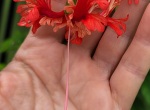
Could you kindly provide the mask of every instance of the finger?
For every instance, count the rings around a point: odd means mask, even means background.
[[[29,33],[29,35],[32,35],[38,37],[43,37],[41,38],[46,37],[50,37],[55,40],[59,42],[62,42],[64,38],[65,32],[65,28],[63,28],[59,30],[56,32],[54,32],[52,27],[50,26],[46,26],[48,25],[44,26],[41,26],[40,29],[39,27],[34,35],[31,30]],[[66,0],[51,0],[51,4],[52,8],[53,11],[58,12],[62,11],[66,3]]]
[[[44,38],[48,38],[53,41],[60,42],[62,42],[64,40],[65,32],[65,28],[60,29],[56,32],[54,32],[52,27],[50,26],[49,26],[45,25],[47,26],[42,26],[37,30],[35,34],[34,35],[30,29],[30,31],[28,35],[29,36],[33,36],[37,37],[41,39]]]
[[[84,38],[82,43],[80,47],[81,49],[81,47],[85,49],[90,56],[92,56],[92,53],[94,53],[95,49],[97,46],[103,34],[104,33],[94,32],[93,32],[91,36],[88,36]]]
[[[132,35],[133,36],[139,22],[148,3],[148,1],[140,1],[140,3],[139,4],[135,6],[136,5],[128,5],[126,0],[124,0],[120,6],[117,10],[113,17],[116,18],[121,18],[126,17],[129,13],[129,19],[126,23],[127,27],[126,33],[125,33],[121,36],[118,39],[116,34],[112,29],[108,28],[107,29],[104,34],[101,40],[100,41],[94,56],[93,58],[98,64],[98,65],[106,71],[105,73],[108,78],[118,63],[124,52],[128,46],[128,45],[132,39]]]
[[[129,110],[132,104],[134,99],[137,94],[140,87],[145,78],[150,67],[150,23],[149,18],[150,20],[150,13],[149,15],[150,10],[150,6],[149,4],[144,14],[137,31],[135,37],[132,42],[127,51],[124,55],[119,64],[117,68],[112,76],[110,80],[110,84],[112,91],[113,96],[115,96],[116,101],[121,105],[121,109],[125,110]]]

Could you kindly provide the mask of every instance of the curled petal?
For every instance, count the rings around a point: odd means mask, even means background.
[[[66,26],[67,25],[64,21],[64,23],[58,24],[57,23],[53,29],[54,32],[56,32],[60,29]]]
[[[33,22],[37,20],[38,19],[40,15],[38,10],[37,7],[34,7],[29,13],[26,17],[26,20],[29,21]]]
[[[120,36],[125,32],[126,28],[126,26],[124,22],[128,20],[129,15],[128,14],[126,18],[119,19],[115,19],[107,17],[108,22],[108,26],[109,26],[116,32],[118,36]]]
[[[32,28],[32,32],[35,33],[36,31],[40,26],[39,22],[40,16],[37,8],[35,6],[33,9],[28,12],[24,12],[24,14],[22,15],[24,15],[21,19],[18,24],[20,26],[24,26],[29,27],[34,26]]]
[[[33,24],[25,23],[27,22],[23,19],[25,18],[21,18],[19,22],[17,24],[20,26],[24,26],[29,27]]]
[[[83,38],[87,35],[91,35],[91,31],[81,22],[75,22],[73,26],[69,25],[70,26],[66,25],[71,28],[71,39],[74,38],[76,38],[78,35],[79,38]]]
[[[17,7],[17,11],[15,12],[19,13],[23,13],[24,11],[29,9],[28,5],[20,5]]]
[[[75,31],[77,31],[78,36],[77,34],[77,36],[81,38],[83,38],[87,35],[91,35],[91,31],[86,28],[88,27],[84,27],[86,26],[81,22],[75,22],[75,26],[73,27]]]
[[[102,10],[106,10],[108,8],[109,4],[110,3],[106,0],[95,0],[90,4],[93,5],[98,5],[98,8],[99,6]]]
[[[21,16],[24,16],[28,15],[31,10],[37,6],[30,4],[26,4],[24,5],[19,5],[17,8],[17,13],[20,13]]]
[[[56,24],[58,24],[62,23],[63,19],[65,18],[65,14],[63,10],[60,12],[56,12],[52,11],[51,6],[51,0],[17,0],[20,1],[26,1],[26,4],[20,5],[18,7],[17,12],[18,14],[19,12],[22,17],[19,22],[18,25],[20,26],[24,26],[29,27],[33,25],[32,31],[33,31],[34,34],[38,28],[42,25],[47,25],[45,24],[53,26]]]
[[[92,31],[96,31],[96,30],[100,32],[103,32],[105,28],[106,24],[107,26],[107,21],[103,16],[95,14],[89,14],[86,18],[85,20],[82,20],[83,24],[90,30]]]
[[[69,25],[70,26],[66,25],[71,28],[70,36],[71,40],[71,43],[76,44],[81,44],[82,42],[82,38],[83,38],[87,35],[91,35],[91,31],[87,29],[87,27],[81,22],[75,22],[73,26]],[[66,39],[68,39],[68,30],[65,36]]]
[[[56,12],[52,11],[51,6],[51,0],[37,0],[37,3],[36,4],[41,15],[42,15],[52,18],[59,18],[64,16],[65,15],[64,11],[58,12]]]
[[[39,24],[44,25],[48,24],[49,25],[50,25],[51,19],[50,19],[47,17],[43,17],[39,22]]]
[[[76,6],[74,10],[74,16],[73,20],[75,21],[79,21],[83,19],[88,13],[90,8],[91,8],[91,5],[90,5],[93,0],[77,0]]]
[[[53,26],[58,23],[62,23],[63,19],[61,18],[51,18],[44,16],[46,17],[40,18],[42,19],[38,22],[42,25],[46,25],[46,24],[50,26]]]
[[[32,31],[34,34],[41,25],[39,23],[40,18],[33,23]]]
[[[63,18],[55,18],[57,19],[52,19],[51,25],[54,26],[54,24],[59,24],[63,22]]]

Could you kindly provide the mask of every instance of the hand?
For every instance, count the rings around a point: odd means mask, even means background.
[[[136,6],[128,6],[127,1],[124,1],[113,16],[116,17],[124,17],[128,14],[130,14],[130,18],[127,22],[127,30],[125,34],[119,38],[116,38],[115,32],[108,27],[103,35],[95,32],[90,37],[86,37],[81,45],[70,45],[70,63],[69,96],[68,110],[128,110],[130,109],[140,87],[150,67],[150,20],[150,5],[148,5],[148,1],[140,1],[140,4]],[[65,31],[62,29],[55,34],[50,27],[44,26],[39,29],[37,33],[33,35],[31,32],[29,34],[12,61],[0,74],[0,110],[63,110],[65,98],[66,77],[67,55],[67,46],[62,43]],[[57,11],[63,3],[55,1],[52,2],[58,6]],[[146,11],[144,11],[146,7]]]

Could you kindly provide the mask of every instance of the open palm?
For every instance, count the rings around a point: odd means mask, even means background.
[[[149,23],[150,15],[147,14],[150,10],[150,6],[148,6],[144,14],[143,13],[145,9],[148,4],[148,1],[141,1],[138,6],[129,6],[124,2],[121,7],[117,11],[114,16],[116,17],[121,16],[131,15],[127,23],[127,32],[117,40],[116,35],[111,29],[108,28],[103,35],[99,33],[93,33],[92,36],[86,37],[83,41],[82,45],[70,45],[70,56],[69,89],[69,97],[68,110],[129,110],[131,107],[135,97],[143,81],[150,66],[150,32],[148,29],[150,28]],[[1,72],[0,81],[0,110],[63,110],[64,106],[65,96],[66,81],[67,51],[67,46],[61,43],[64,39],[64,33],[65,33],[63,29],[57,32],[58,33],[53,33],[50,27],[45,26],[40,28],[36,34],[32,35],[31,31],[28,36],[16,54],[14,58],[10,64]],[[56,2],[58,7],[63,6],[61,2],[57,4],[57,1],[53,1]],[[141,21],[139,27],[138,25],[142,15],[144,16]],[[56,7],[55,9],[60,9]],[[138,26],[138,30],[136,27]]]

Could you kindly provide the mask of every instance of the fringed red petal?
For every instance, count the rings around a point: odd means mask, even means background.
[[[38,10],[37,7],[34,7],[29,13],[26,17],[26,20],[29,21],[33,22],[37,20],[37,18],[38,20],[40,15]]]
[[[94,0],[77,0],[77,2],[76,6],[74,10],[74,15],[73,20],[78,21],[79,21],[84,18],[85,18],[86,14],[87,15],[91,5],[90,6],[91,2],[92,1]]]
[[[24,15],[21,19],[18,24],[19,26],[23,26],[30,27],[35,21],[39,19],[39,15],[40,16],[37,8],[35,6],[33,9],[28,12],[24,13],[23,15]]]
[[[89,14],[86,18],[85,20],[82,20],[83,24],[90,30],[92,31],[96,31],[96,30],[100,32],[103,32],[107,23],[107,21],[104,17],[100,15],[95,15],[97,14],[93,15],[95,14]]]
[[[34,34],[41,25],[39,24],[39,20],[41,19],[39,19],[33,23],[32,31]]]
[[[125,32],[126,28],[125,20],[126,21],[127,21],[129,16],[128,14],[126,18],[119,19],[115,19],[107,17],[108,22],[107,25],[111,27],[117,34],[119,36],[120,36]]]
[[[109,4],[108,0],[93,0],[92,5],[94,4],[98,4],[98,5],[102,10],[106,10],[108,8]]]
[[[34,32],[32,33],[35,33],[37,29],[41,26],[39,23],[40,19],[44,17],[46,17],[52,19],[51,24],[52,25],[54,25],[54,23],[61,23],[60,19],[63,19],[65,15],[64,11],[59,12],[55,12],[51,10],[51,0],[17,0],[20,1],[26,1],[26,4],[20,5],[19,5],[17,9],[17,13],[21,13],[20,14],[22,17],[19,22],[18,25],[20,26],[24,26],[29,27],[33,25],[32,31]]]
[[[37,0],[37,4],[36,4],[39,10],[39,11],[42,16],[46,16],[52,18],[58,18],[64,16],[64,14],[65,14],[63,10],[60,12],[56,12],[52,11],[51,7],[51,3],[50,0],[45,0],[47,1],[43,0]]]

